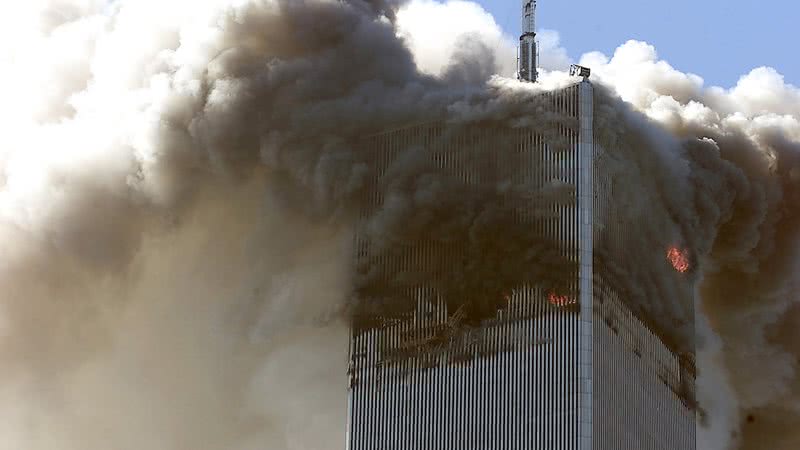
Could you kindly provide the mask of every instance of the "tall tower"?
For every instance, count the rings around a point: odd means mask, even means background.
[[[535,235],[536,241],[520,240],[522,259],[514,248],[468,245],[461,225],[445,225],[446,231],[412,235],[394,242],[370,231],[370,218],[394,208],[392,197],[380,188],[364,191],[362,221],[356,225],[353,272],[358,285],[349,341],[347,450],[696,450],[693,348],[680,345],[645,312],[636,310],[629,295],[639,278],[613,270],[614,262],[632,257],[627,243],[639,228],[614,211],[628,207],[613,195],[621,180],[606,165],[616,150],[595,121],[594,87],[587,79],[558,90],[543,91],[529,99],[543,116],[530,123],[555,123],[559,126],[520,127],[507,121],[458,124],[443,122],[417,124],[363,137],[358,145],[371,166],[369,186],[381,187],[398,180],[396,167],[406,167],[409,154],[464,193],[496,192],[500,181],[508,186],[490,211],[501,219],[499,227],[473,226],[484,219],[464,222],[475,242],[491,242],[479,233],[510,233],[518,238]],[[674,295],[670,303],[693,312],[691,279],[676,271],[673,279]],[[563,188],[558,199],[538,195],[555,187]]]
[[[522,0],[522,33],[520,37],[519,53],[518,58],[518,78],[520,81],[537,82],[537,50],[535,26],[536,0]]]

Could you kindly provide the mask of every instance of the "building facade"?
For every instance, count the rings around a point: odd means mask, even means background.
[[[539,98],[553,120],[545,125],[525,127],[468,127],[453,131],[450,125],[424,124],[367,137],[365,144],[373,155],[375,185],[390,175],[398,158],[412,148],[427,155],[430,164],[468,189],[508,182],[513,194],[517,185],[526,188],[497,202],[507,204],[512,223],[502,230],[526,230],[542,241],[533,241],[551,263],[505,277],[503,267],[496,267],[500,283],[473,283],[466,274],[468,290],[450,292],[447,283],[438,282],[461,261],[476,258],[475,253],[461,254],[461,247],[424,239],[386,251],[365,228],[356,235],[356,272],[369,274],[358,293],[362,308],[354,317],[350,347],[347,448],[352,450],[523,449],[572,450],[687,450],[695,448],[694,355],[671,348],[645,318],[634,315],[619,290],[605,280],[595,254],[599,239],[615,234],[614,222],[606,219],[614,205],[608,195],[602,167],[603,145],[594,138],[593,85],[586,80],[562,90],[542,93]],[[370,193],[363,223],[389,200],[378,190]],[[491,148],[488,154],[470,150]]]

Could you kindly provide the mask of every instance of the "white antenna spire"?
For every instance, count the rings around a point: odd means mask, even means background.
[[[537,66],[537,49],[535,27],[535,17],[537,2],[536,0],[522,0],[522,33],[520,37],[520,42],[518,60],[518,79],[521,81],[536,82],[538,77]]]

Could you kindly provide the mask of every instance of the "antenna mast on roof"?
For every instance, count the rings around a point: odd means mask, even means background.
[[[537,49],[535,27],[535,17],[537,2],[536,0],[522,0],[522,33],[520,37],[520,42],[518,60],[518,79],[521,81],[536,82],[538,77],[537,66]]]

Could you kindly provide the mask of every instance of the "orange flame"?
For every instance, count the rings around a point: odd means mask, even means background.
[[[685,251],[683,251],[677,247],[673,246],[667,250],[666,256],[669,261],[675,270],[681,273],[685,273],[689,270],[690,266],[689,259]]]
[[[560,295],[553,291],[551,291],[548,296],[548,300],[552,305],[561,307],[577,303],[575,299],[570,297],[566,295]]]

